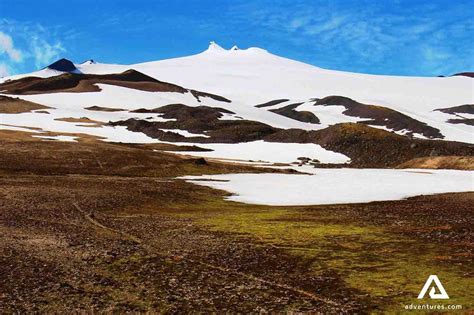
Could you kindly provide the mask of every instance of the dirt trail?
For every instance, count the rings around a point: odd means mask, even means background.
[[[185,259],[189,261],[221,272],[234,274],[244,278],[266,284],[279,289],[289,290],[293,292],[304,296],[312,300],[328,304],[332,306],[343,307],[342,305],[334,301],[317,295],[311,292],[295,287],[289,285],[267,280],[253,275],[251,274],[212,264],[203,261],[190,258],[183,256],[170,255],[165,258],[171,258],[171,261],[175,261]],[[94,218],[92,213],[88,213],[79,206],[77,202],[73,202],[74,207],[84,216],[87,221],[97,227],[120,235],[126,237],[127,240],[131,240],[137,244],[140,244],[142,247],[150,252],[156,252],[155,248],[149,244],[145,244],[142,240],[135,236],[125,232],[106,226],[95,219]],[[277,248],[271,244],[269,246]]]
[[[343,305],[331,300],[317,295],[308,291],[295,287],[267,280],[257,277],[253,275],[223,267],[214,265],[200,261],[192,260],[194,259],[189,259],[189,261],[197,263],[223,272],[235,274],[246,278],[252,280],[256,281],[278,288],[288,290],[306,296],[312,300],[325,303],[334,306],[342,307]]]
[[[114,229],[106,226],[102,224],[98,221],[93,218],[93,214],[92,213],[88,213],[85,211],[81,209],[77,202],[72,202],[73,206],[82,214],[83,214],[86,220],[92,224],[97,227],[111,232],[116,233],[125,237],[129,240],[130,240],[138,244],[141,244],[142,242],[141,240],[134,236],[125,232]]]

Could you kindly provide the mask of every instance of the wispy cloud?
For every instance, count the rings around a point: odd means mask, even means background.
[[[41,68],[47,65],[62,55],[66,50],[61,41],[55,38],[55,32],[39,24],[35,24],[27,22],[23,23],[10,20],[0,19],[0,76],[4,76],[22,71],[22,69]]]
[[[31,40],[30,49],[31,54],[34,59],[35,65],[38,68],[46,65],[59,58],[61,54],[67,50],[62,46],[61,42],[57,42],[53,44],[48,43],[46,40],[37,36],[33,36]]]
[[[464,67],[473,69],[474,61],[472,57],[474,28],[468,1],[460,1],[454,5],[447,5],[439,2],[427,3],[412,2],[408,4],[401,1],[382,3],[360,1],[356,2],[346,1],[294,1],[290,7],[287,3],[275,0],[271,5],[264,1],[250,4],[242,3],[234,6],[228,10],[228,19],[236,24],[246,24],[255,30],[253,34],[265,34],[280,42],[286,41],[304,54],[306,58],[317,63],[323,62],[323,66],[353,65],[353,70],[370,66],[379,67],[382,73],[384,67],[390,67],[396,60],[401,71],[411,73],[440,74]]]
[[[6,64],[2,63],[0,63],[0,78],[3,77],[10,75],[10,73]]]
[[[6,54],[9,58],[11,60],[15,62],[20,62],[22,58],[22,52],[18,49],[14,47],[14,44],[12,38],[8,35],[3,32],[0,31],[0,54]]]

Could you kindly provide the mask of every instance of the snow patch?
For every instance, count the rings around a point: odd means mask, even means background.
[[[53,136],[43,136],[33,135],[32,137],[44,139],[44,140],[55,141],[74,142],[78,142],[75,140],[79,137],[61,135]]]
[[[238,174],[191,176],[181,177],[195,184],[224,190],[234,194],[226,199],[230,200],[253,204],[284,206],[354,203],[362,203],[375,201],[398,200],[420,195],[454,192],[461,192],[474,191],[474,171],[434,170],[415,170],[365,169],[315,169],[313,175],[279,174]]]
[[[177,129],[160,129],[161,131],[168,132],[172,132],[181,135],[185,137],[203,137],[208,138],[211,137],[205,134],[198,134],[189,132],[185,130]]]
[[[323,163],[333,163],[340,164],[349,163],[350,159],[345,155],[327,150],[316,144],[283,143],[271,142],[259,141],[234,144],[212,143],[214,144],[194,144],[203,148],[212,149],[213,151],[200,152],[190,151],[180,151],[179,154],[186,154],[194,156],[213,158],[218,158],[245,161],[255,161],[271,163],[288,163],[297,162],[299,157],[307,157],[311,159],[316,159]]]

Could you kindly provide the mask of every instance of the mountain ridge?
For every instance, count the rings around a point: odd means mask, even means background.
[[[181,124],[160,124],[162,116],[151,113],[146,118],[146,111],[173,104],[181,104],[190,108],[204,106],[228,110],[221,118],[198,130],[200,133],[215,129],[215,125],[233,127],[225,131],[214,131],[214,140],[203,136],[201,142],[226,141],[222,133],[234,139],[262,139],[262,135],[249,136],[239,135],[237,126],[246,124],[224,121],[239,120],[253,122],[284,130],[319,131],[337,124],[352,123],[363,124],[411,138],[434,139],[474,143],[470,113],[458,113],[459,107],[474,104],[471,78],[459,76],[438,78],[380,76],[327,70],[275,55],[256,47],[241,49],[234,47],[226,49],[212,41],[206,51],[190,56],[129,65],[106,64],[89,60],[77,65],[64,58],[37,72],[0,81],[0,92],[9,95],[17,95],[25,100],[48,106],[61,121],[73,114],[61,111],[74,108],[74,114],[107,123],[112,122],[113,130],[106,126],[87,130],[90,134],[126,142],[128,136],[133,138],[140,134],[140,141],[151,142],[171,138],[161,132],[150,131],[150,128],[173,130],[185,138],[195,131],[186,129],[188,122]],[[151,137],[138,131],[132,132],[127,124],[117,124],[131,119],[140,121],[133,126],[143,125],[142,120],[154,123],[147,123],[148,135],[159,135]],[[21,126],[46,127],[47,116],[41,116],[41,121],[23,121]],[[3,122],[19,126],[15,119],[22,120],[24,116],[1,116]],[[60,125],[55,120],[52,127],[61,130],[71,130],[71,125]],[[124,132],[121,136],[111,135],[120,126]],[[100,108],[106,110],[93,113],[86,108]],[[72,128],[77,132],[85,130],[83,125],[80,129]],[[136,109],[143,109],[140,117]]]

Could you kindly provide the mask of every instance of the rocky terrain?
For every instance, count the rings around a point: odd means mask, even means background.
[[[155,152],[148,147],[119,144],[46,142],[39,140],[24,140],[28,134],[7,132],[2,135],[0,160],[1,276],[1,312],[161,311],[175,313],[194,311],[266,312],[292,312],[365,313],[379,311],[398,310],[399,304],[414,301],[429,269],[438,271],[451,297],[450,303],[461,303],[468,309],[472,300],[466,282],[472,275],[472,198],[472,193],[417,197],[406,200],[365,204],[299,207],[273,207],[248,205],[222,201],[222,192],[173,179],[176,175],[259,171],[240,166],[183,160]]]

